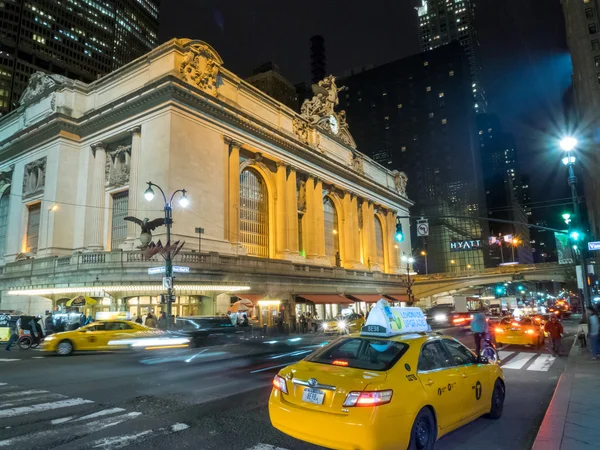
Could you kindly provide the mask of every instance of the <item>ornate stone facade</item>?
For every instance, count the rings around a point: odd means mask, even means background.
[[[212,95],[216,95],[219,69],[223,62],[218,54],[206,43],[199,41],[192,41],[189,46],[189,49],[180,67],[180,71],[184,80],[195,85],[204,91]]]
[[[309,126],[307,122],[299,118],[294,118],[292,123],[293,127],[293,131],[297,138],[303,143],[308,144],[309,142]]]
[[[47,158],[43,157],[35,161],[26,164],[24,169],[23,188],[23,199],[32,197],[43,194],[45,185],[46,165]]]
[[[111,188],[124,186],[129,183],[131,155],[131,145],[118,145],[116,148],[107,150],[106,154],[105,175],[106,186]]]
[[[397,171],[393,171],[395,190],[401,195],[406,196],[406,191],[408,179],[407,175],[403,172]]]
[[[30,76],[28,86],[19,99],[19,103],[22,105],[32,100],[58,85],[70,84],[68,83],[72,81],[63,76],[54,74],[48,74],[38,71]]]

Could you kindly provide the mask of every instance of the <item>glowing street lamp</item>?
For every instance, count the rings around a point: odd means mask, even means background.
[[[423,249],[420,253],[424,258],[425,263],[426,275],[428,275],[428,263],[427,252],[424,250]]]

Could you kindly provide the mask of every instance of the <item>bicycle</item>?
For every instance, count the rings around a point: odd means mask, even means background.
[[[496,364],[499,360],[499,356],[495,346],[492,342],[489,334],[486,334],[482,339],[482,343],[481,356],[485,357],[490,362]]]
[[[23,336],[22,336],[18,339],[17,344],[21,350],[27,350],[31,348],[33,349],[38,347],[43,340],[43,337],[42,339],[38,339],[33,337],[29,335],[25,335]]]

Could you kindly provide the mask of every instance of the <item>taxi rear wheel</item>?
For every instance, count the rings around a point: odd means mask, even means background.
[[[418,414],[412,426],[409,445],[407,450],[433,450],[437,436],[437,429],[434,416],[429,408],[423,408]]]
[[[57,349],[56,351],[58,355],[63,356],[67,356],[72,354],[73,350],[73,346],[70,340],[63,340],[57,345]]]
[[[505,396],[505,388],[503,384],[500,380],[496,380],[491,400],[491,409],[488,415],[489,419],[499,419],[502,415]]]

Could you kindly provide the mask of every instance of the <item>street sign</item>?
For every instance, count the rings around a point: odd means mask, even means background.
[[[600,241],[596,241],[594,242],[589,242],[588,245],[588,250],[591,251],[600,250]]]
[[[421,219],[417,221],[417,236],[422,237],[424,237],[429,235],[429,227],[428,220],[426,219]]]
[[[172,287],[172,278],[168,277],[163,277],[163,288],[166,289],[171,289]]]
[[[150,275],[164,273],[166,272],[166,268],[163,266],[158,267],[148,268],[148,274]]]
[[[186,266],[173,266],[173,272],[178,273],[188,273],[190,272],[190,268]]]
[[[204,232],[204,228],[200,227],[196,227],[195,230],[196,233],[199,234],[203,234]]]

